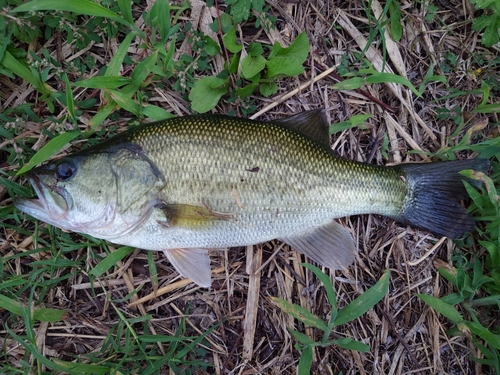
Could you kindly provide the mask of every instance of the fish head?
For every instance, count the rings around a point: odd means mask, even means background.
[[[39,199],[18,199],[15,203],[16,207],[35,218],[64,229],[89,234],[95,237],[120,242],[120,238],[130,234],[149,218],[153,209],[161,199],[161,192],[165,185],[163,176],[139,146],[128,144],[110,147],[91,148],[34,169],[27,176]]]
[[[109,156],[105,153],[99,153],[87,156],[76,155],[63,158],[55,162],[44,165],[28,172],[27,177],[35,191],[37,198],[33,199],[18,199],[15,203],[16,207],[28,214],[38,219],[63,229],[92,234],[97,230],[109,227],[115,218],[117,211],[117,187],[116,178],[109,160]]]

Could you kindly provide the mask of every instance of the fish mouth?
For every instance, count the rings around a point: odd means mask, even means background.
[[[35,173],[28,173],[27,178],[35,191],[37,198],[28,199],[24,198],[17,199],[14,203],[17,208],[30,215],[40,220],[47,222],[56,226],[61,226],[58,222],[64,219],[69,212],[72,206],[72,202],[71,197],[67,194],[65,190],[60,187],[53,184],[48,184],[44,182],[47,176],[40,176]]]

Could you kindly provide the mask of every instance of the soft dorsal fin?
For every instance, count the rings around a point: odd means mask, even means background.
[[[324,109],[316,109],[299,113],[282,119],[274,120],[273,123],[281,125],[294,130],[324,146],[330,148],[330,139],[328,131],[329,125],[327,121]]]

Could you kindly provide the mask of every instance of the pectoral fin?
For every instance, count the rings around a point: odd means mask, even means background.
[[[223,214],[213,211],[205,206],[199,206],[184,204],[169,204],[162,202],[155,205],[155,209],[161,210],[165,219],[159,222],[165,227],[176,226],[188,227],[189,228],[206,225],[215,220],[222,220],[232,217],[228,214]]]
[[[211,286],[211,274],[210,261],[207,249],[201,249],[196,248],[192,249],[169,249],[163,251],[168,259],[175,268],[182,276],[190,279],[195,283],[202,287],[206,287],[207,288]]]
[[[296,250],[321,265],[333,269],[341,269],[351,265],[354,259],[355,249],[354,242],[349,232],[342,226],[333,220],[328,224],[303,235],[295,237],[283,238],[282,240]]]

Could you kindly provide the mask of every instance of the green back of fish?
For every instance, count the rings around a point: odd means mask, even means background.
[[[289,216],[312,225],[323,223],[333,218],[362,213],[376,213],[394,217],[400,214],[407,187],[403,180],[399,178],[397,170],[361,164],[335,157],[326,142],[321,142],[312,130],[309,137],[307,127],[297,128],[288,122],[260,122],[223,116],[192,116],[172,119],[153,125],[140,127],[129,133],[127,142],[138,143],[165,178],[166,184],[164,195],[166,202],[173,204],[204,205],[214,211],[224,213],[236,213],[246,216],[256,215],[255,221],[270,214]],[[311,121],[310,127],[319,126]]]

